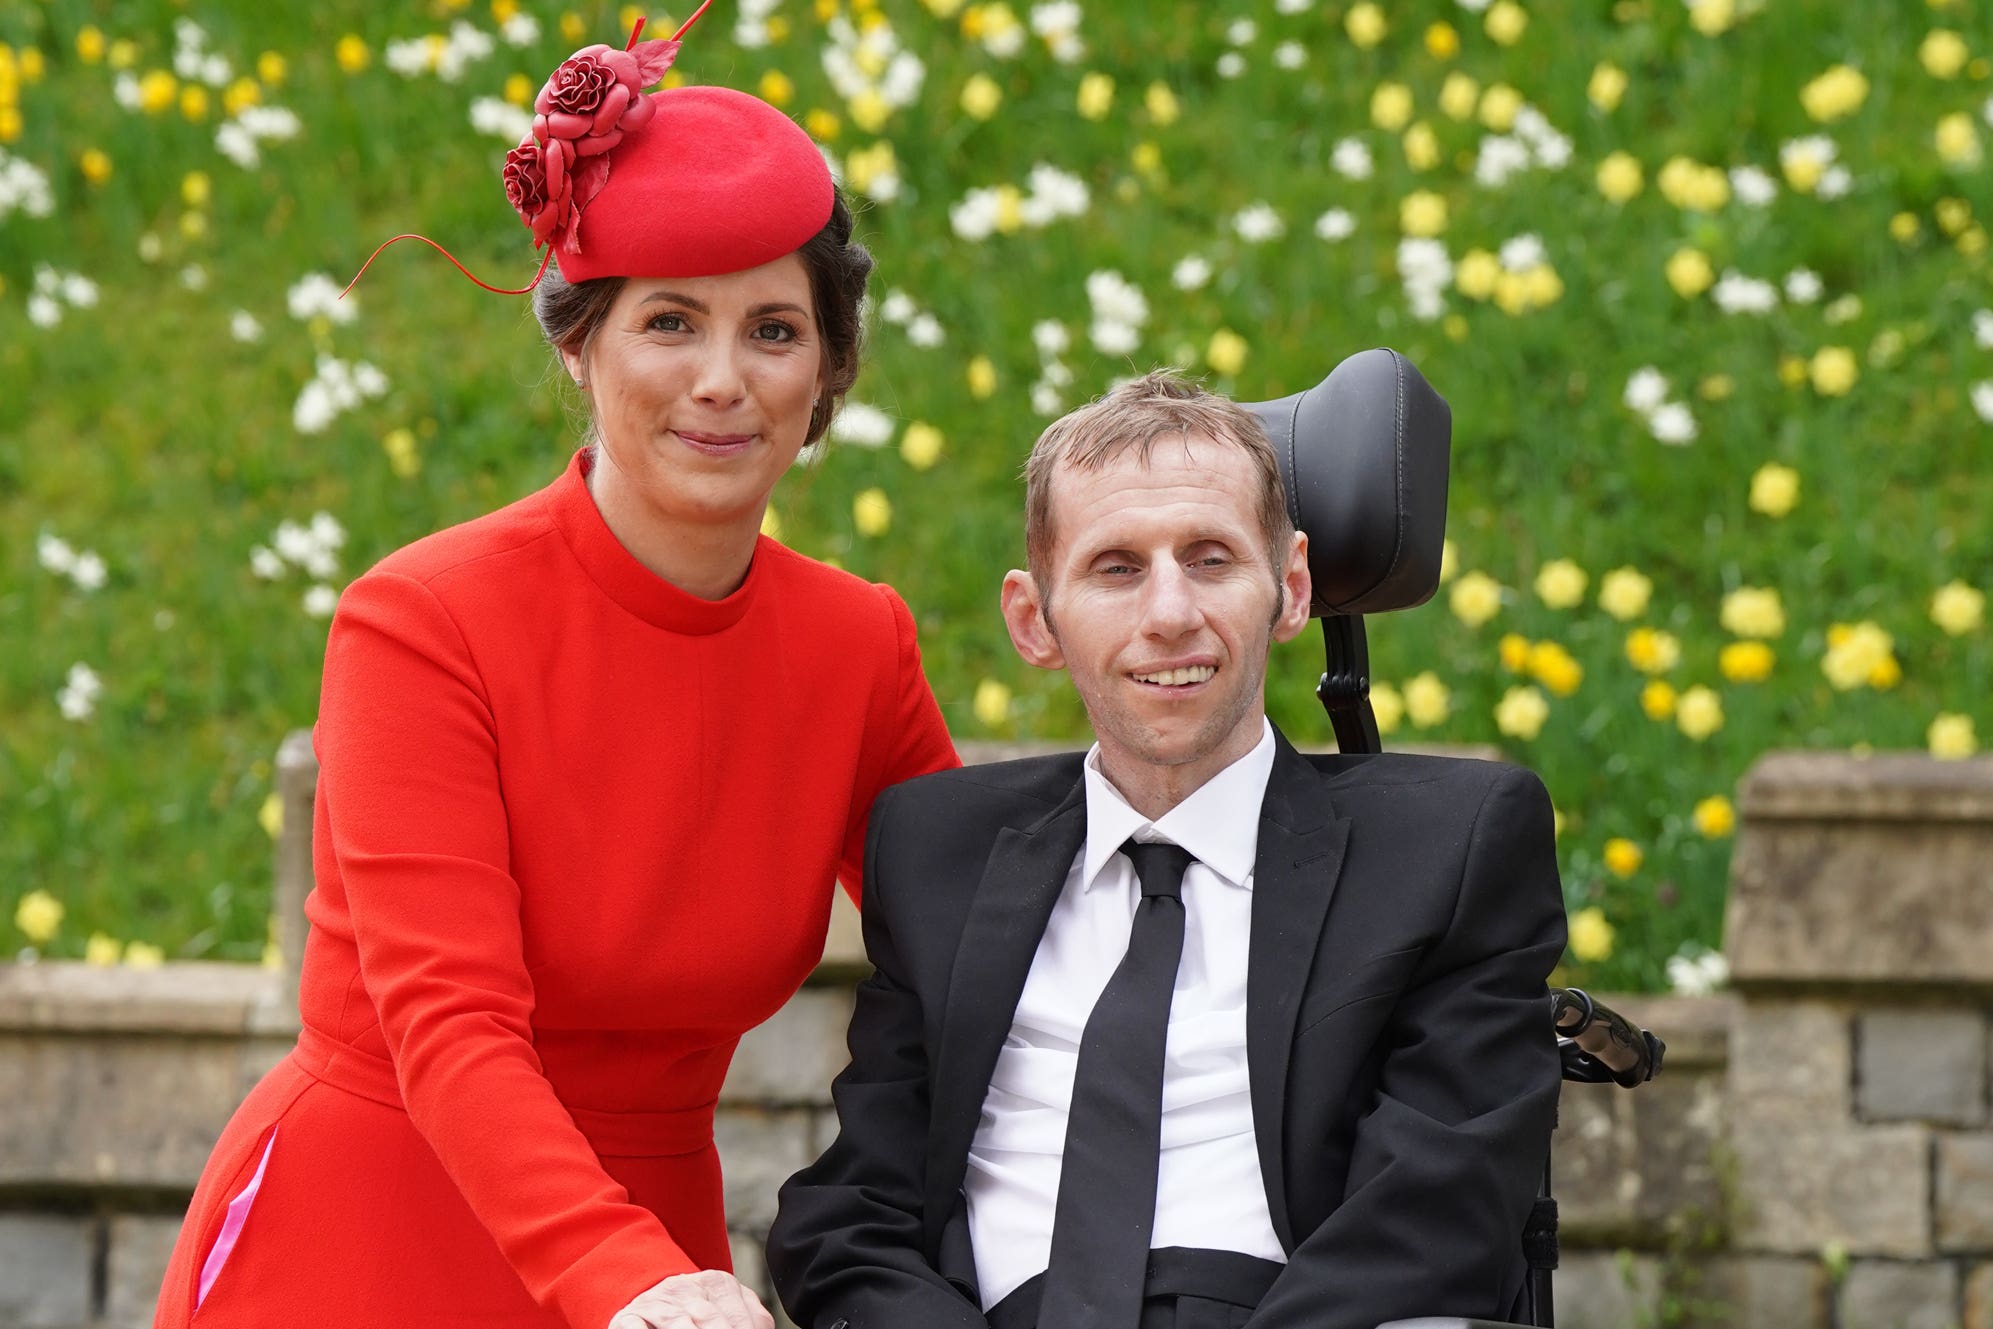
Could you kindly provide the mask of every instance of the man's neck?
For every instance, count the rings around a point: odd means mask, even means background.
[[[1243,726],[1220,748],[1191,761],[1179,764],[1156,764],[1101,743],[1100,772],[1134,811],[1153,823],[1163,817],[1229,767],[1250,753],[1259,744],[1264,732],[1263,713],[1249,726]]]

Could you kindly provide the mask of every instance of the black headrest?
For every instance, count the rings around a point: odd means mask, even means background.
[[[1367,614],[1414,607],[1430,598],[1438,586],[1445,526],[1451,428],[1449,407],[1408,360],[1385,347],[1348,356],[1316,387],[1275,401],[1243,404],[1261,419],[1275,448],[1294,525],[1308,535],[1313,585],[1311,616]]]

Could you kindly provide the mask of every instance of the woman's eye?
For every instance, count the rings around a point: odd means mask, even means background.
[[[793,339],[796,335],[795,329],[786,323],[778,322],[770,322],[759,326],[754,333],[757,339],[773,341],[785,341]]]
[[[662,313],[651,319],[648,325],[653,330],[664,332],[676,332],[684,330],[685,324],[682,316],[675,313]]]

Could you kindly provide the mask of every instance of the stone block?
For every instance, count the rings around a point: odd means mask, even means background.
[[[828,1104],[831,1081],[848,1062],[845,1036],[853,1005],[853,991],[846,986],[812,985],[801,990],[770,1020],[750,1031],[741,1041],[721,1093],[721,1102],[765,1105]]]
[[[72,1329],[89,1321],[92,1315],[92,1274],[97,1238],[95,1219],[0,1212],[0,1324],[15,1329]]]
[[[1623,1251],[1615,1252],[1566,1252],[1554,1277],[1554,1302],[1558,1324],[1566,1329],[1642,1329],[1656,1322],[1661,1282],[1660,1262],[1656,1257]]]
[[[725,1205],[731,1229],[761,1240],[773,1220],[779,1186],[813,1158],[810,1115],[806,1110],[772,1110],[728,1106],[716,1115],[715,1136],[723,1167]]]
[[[1560,1104],[1560,1126],[1553,1144],[1553,1182],[1564,1233],[1583,1244],[1625,1243],[1648,1248],[1664,1245],[1673,1226],[1689,1221],[1705,1227],[1722,1222],[1725,1202],[1719,1159],[1724,1158],[1723,1077],[1712,1069],[1690,1070],[1671,1076],[1665,1075],[1631,1094],[1614,1086],[1565,1085]]]
[[[729,1241],[734,1277],[760,1297],[764,1306],[775,1312],[778,1306],[766,1264],[764,1245],[760,1235],[730,1230]]]
[[[1960,1329],[1993,1329],[1993,1263],[1980,1263],[1972,1267],[1966,1278]]]
[[[181,1225],[181,1218],[155,1215],[119,1215],[109,1220],[106,1274],[106,1297],[103,1313],[104,1329],[148,1329],[154,1322],[154,1315],[170,1255]]]
[[[1954,1329],[1958,1322],[1960,1283],[1957,1267],[1947,1262],[1927,1261],[1910,1262],[1855,1260],[1838,1296],[1838,1324],[1841,1329]]]
[[[1867,1120],[1925,1120],[1965,1127],[1986,1122],[1987,1027],[1978,1009],[1908,1009],[1870,1010],[1857,1017],[1857,1111]]]
[[[1821,1126],[1766,1113],[1749,1119],[1735,1119],[1730,1138],[1737,1165],[1738,1201],[1732,1224],[1739,1249],[1756,1253],[1813,1256],[1830,1243],[1839,1243],[1854,1254],[1913,1259],[1930,1256],[1934,1251],[1931,1206],[1931,1134],[1925,1125]]]
[[[1937,1238],[1940,1249],[1950,1252],[1993,1252],[1993,1131],[1938,1136],[1935,1172],[1936,1176]]]
[[[1744,1002],[1737,1007],[1730,1042],[1729,1082],[1733,1120],[1743,1123],[1770,1119],[1822,1128],[1845,1126],[1851,1118],[1853,1064],[1851,1011],[1843,1005],[1817,1000],[1792,1001],[1764,999]]]
[[[1728,1257],[1709,1260],[1686,1271],[1681,1279],[1682,1329],[1828,1329],[1829,1287],[1825,1269],[1816,1259],[1774,1257]]]

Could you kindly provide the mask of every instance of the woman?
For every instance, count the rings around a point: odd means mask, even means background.
[[[732,1279],[711,1121],[735,1042],[790,996],[821,954],[834,873],[856,884],[869,802],[886,784],[955,763],[900,598],[758,536],[769,493],[805,443],[820,436],[857,370],[858,302],[871,264],[811,140],[772,106],[724,89],[686,88],[645,96],[677,45],[633,39],[627,52],[592,46],[564,63],[539,97],[535,137],[507,158],[507,194],[561,266],[534,293],[545,334],[591,403],[596,439],[547,490],[396,552],[347,589],[330,631],[316,743],[321,762],[299,1046],[254,1090],[225,1132],[197,1190],[161,1295],[158,1325],[637,1329],[755,1329],[771,1322],[753,1293]]]

